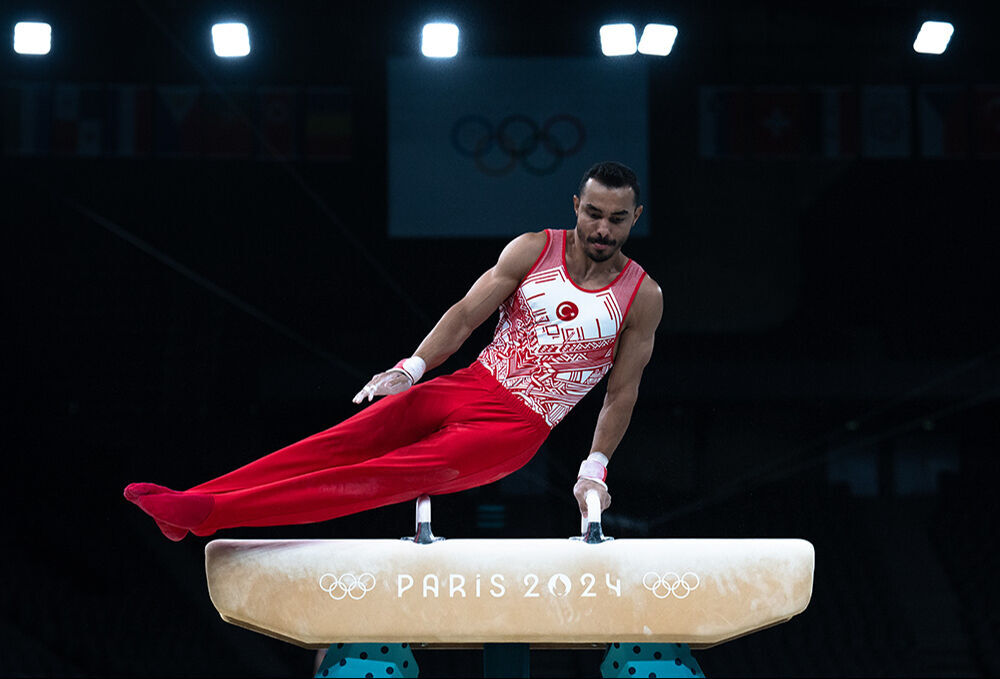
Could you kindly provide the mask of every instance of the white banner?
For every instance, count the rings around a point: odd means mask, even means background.
[[[596,162],[614,159],[633,168],[643,189],[648,185],[647,80],[643,63],[598,59],[473,58],[448,61],[391,58],[388,65],[389,187],[389,235],[396,237],[507,237],[544,228],[570,228],[575,222],[571,200],[585,171]],[[650,218],[647,192],[640,199],[648,207],[632,235],[646,235]]]

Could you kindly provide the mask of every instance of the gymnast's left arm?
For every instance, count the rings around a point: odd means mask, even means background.
[[[640,287],[618,339],[617,354],[609,377],[605,399],[598,417],[589,460],[600,454],[610,459],[627,430],[637,398],[641,376],[652,355],[655,332],[662,316],[662,293],[658,285],[647,275]],[[581,475],[574,488],[574,494],[580,507],[581,514],[586,515],[585,495],[587,490],[596,489],[601,497],[602,510],[610,506],[610,495],[604,483],[595,481],[594,474],[583,475],[585,467],[581,467]]]

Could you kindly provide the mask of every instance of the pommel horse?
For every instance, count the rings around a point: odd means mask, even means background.
[[[579,537],[567,539],[437,539],[430,529],[430,498],[417,499],[416,536],[397,540],[213,540],[206,545],[206,572],[210,598],[224,621],[306,648],[329,648],[316,677],[416,677],[419,669],[410,649],[483,648],[485,676],[529,676],[529,649],[609,648],[600,668],[604,677],[704,676],[689,649],[707,648],[784,622],[806,609],[812,595],[814,546],[802,539],[617,539],[603,536],[597,493],[587,495],[588,514]]]

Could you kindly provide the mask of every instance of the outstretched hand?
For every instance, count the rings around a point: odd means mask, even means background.
[[[353,403],[360,404],[366,399],[370,402],[377,396],[381,396],[399,393],[409,389],[413,384],[406,372],[396,368],[376,374],[353,399]]]

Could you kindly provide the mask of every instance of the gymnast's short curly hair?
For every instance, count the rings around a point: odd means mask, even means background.
[[[592,178],[608,188],[618,188],[626,186],[632,188],[636,205],[639,205],[640,187],[636,174],[632,169],[620,163],[612,161],[603,161],[595,164],[586,171],[579,185],[577,196],[582,195],[586,182]]]

